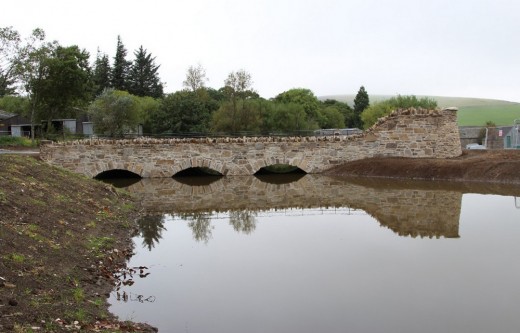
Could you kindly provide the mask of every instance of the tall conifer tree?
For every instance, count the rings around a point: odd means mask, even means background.
[[[114,63],[112,71],[112,87],[117,90],[128,90],[128,84],[127,80],[131,64],[132,63],[126,60],[127,51],[122,42],[122,41],[119,35],[117,41],[116,54],[114,58]]]
[[[362,128],[361,114],[365,109],[369,107],[369,97],[367,92],[364,87],[365,86],[361,86],[354,100],[354,123],[355,127]]]
[[[128,78],[128,91],[132,94],[139,96],[148,96],[156,98],[162,97],[163,93],[163,87],[158,74],[158,70],[160,66],[155,64],[155,58],[140,45],[140,48],[134,52],[135,58],[130,70]]]
[[[110,88],[112,83],[111,82],[111,69],[108,56],[105,54],[101,54],[98,48],[96,60],[94,66],[93,80],[95,87],[95,94],[100,95],[106,88]]]

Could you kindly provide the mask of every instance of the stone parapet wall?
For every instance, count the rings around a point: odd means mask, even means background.
[[[41,158],[51,164],[56,165],[93,177],[104,171],[119,169],[127,170],[146,178],[170,177],[178,172],[191,167],[207,167],[226,175],[251,175],[264,167],[276,164],[287,164],[296,166],[308,173],[319,173],[337,164],[370,157],[387,156],[419,158],[423,157],[438,158],[456,157],[462,154],[456,118],[456,108],[441,110],[431,110],[417,109],[397,110],[360,135],[319,137],[261,137],[227,138],[171,139],[140,138],[132,140],[84,140],[57,144],[53,143],[41,145]]]

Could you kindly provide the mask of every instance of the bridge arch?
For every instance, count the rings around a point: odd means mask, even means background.
[[[221,173],[215,170],[205,167],[192,167],[190,168],[181,170],[172,176],[174,177],[195,176],[217,176],[215,177],[223,176]]]
[[[136,164],[130,164],[123,161],[112,161],[105,163],[101,162],[94,163],[87,167],[84,173],[93,178],[95,178],[104,173],[109,172],[116,170],[124,171],[129,172],[143,178],[147,177],[143,174],[143,169],[140,165]]]
[[[250,163],[253,167],[253,171],[250,175],[258,174],[262,170],[269,167],[277,165],[286,165],[295,167],[299,169],[305,173],[310,173],[308,166],[305,162],[305,158],[303,157],[294,158],[290,159],[272,156],[260,160],[254,161]]]
[[[186,158],[184,159],[180,159],[173,161],[174,163],[171,168],[171,173],[170,177],[174,176],[179,173],[186,170],[193,168],[197,168],[214,170],[222,175],[227,175],[226,170],[224,166],[220,161],[203,158]]]

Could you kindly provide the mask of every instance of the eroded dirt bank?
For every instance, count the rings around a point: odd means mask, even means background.
[[[418,159],[386,157],[365,159],[342,164],[327,170],[325,174],[340,176],[375,177],[405,179],[444,180],[455,181],[488,182],[497,183],[520,184],[520,150],[464,150],[462,156],[449,159],[434,159],[422,158]]]
[[[135,221],[138,209],[128,194],[96,181],[49,166],[34,156],[0,155],[0,332],[68,332],[72,331],[93,332],[118,332],[122,331],[151,332],[151,328],[145,325],[118,322],[108,311],[107,296],[113,289],[118,275],[128,271],[124,269],[126,259],[132,252],[131,236],[135,230]]]

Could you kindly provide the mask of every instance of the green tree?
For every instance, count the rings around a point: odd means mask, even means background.
[[[29,99],[25,96],[6,95],[6,96],[0,98],[0,109],[8,112],[25,116],[29,114],[30,107],[30,103]]]
[[[140,48],[134,52],[135,59],[130,68],[127,84],[128,86],[128,91],[132,94],[138,96],[148,96],[158,98],[163,96],[163,86],[160,80],[158,72],[160,65],[155,65],[155,57],[148,53],[141,45]]]
[[[285,132],[287,133],[316,129],[320,126],[312,120],[310,122],[303,106],[303,105],[297,103],[293,103],[274,103],[270,113],[266,121],[268,131],[274,131]]]
[[[363,124],[363,128],[366,129],[370,128],[374,124],[376,123],[378,119],[387,115],[391,113],[396,108],[392,104],[387,101],[383,101],[381,102],[375,103],[369,106],[361,115],[361,119]]]
[[[368,93],[367,92],[364,87],[365,86],[361,86],[356,95],[354,101],[354,117],[352,127],[361,128],[363,124],[361,120],[361,115],[365,109],[369,107],[370,106]]]
[[[321,128],[344,128],[345,126],[344,117],[341,113],[336,107],[332,106],[328,106],[320,110],[320,124],[319,124]]]
[[[114,59],[114,63],[112,69],[112,74],[111,76],[112,82],[111,86],[117,90],[128,90],[128,77],[130,69],[131,64],[132,63],[126,60],[127,51],[122,41],[120,36],[118,36],[117,39],[116,53]]]
[[[227,96],[231,107],[231,132],[236,132],[238,130],[236,120],[239,112],[244,112],[245,105],[244,100],[253,97],[258,96],[252,89],[252,79],[251,74],[242,69],[237,71],[232,71],[228,76],[224,82],[225,86],[223,89],[224,94]]]
[[[29,114],[27,115],[30,119],[31,127],[31,138],[34,142],[35,136],[35,122],[42,113],[40,111],[42,107],[42,95],[39,88],[47,78],[47,73],[45,65],[47,61],[52,55],[58,47],[58,42],[45,42],[45,32],[41,29],[36,28],[27,39],[26,43],[19,51],[19,55],[16,70],[16,74],[24,91],[29,100]]]
[[[204,91],[209,97],[211,99],[220,103],[225,101],[227,98],[226,94],[224,92],[224,88],[222,88],[218,90],[209,87],[205,87],[204,90]]]
[[[106,54],[101,54],[99,50],[98,50],[96,58],[94,65],[93,78],[93,82],[96,96],[100,95],[104,90],[111,87],[111,69],[109,59]]]
[[[343,117],[343,121],[346,127],[351,128],[359,127],[357,126],[358,122],[354,113],[353,109],[346,103],[335,100],[329,99],[328,99],[323,102],[322,103],[322,107],[333,107],[337,109],[342,115]]]
[[[153,133],[153,116],[157,113],[160,108],[162,104],[162,99],[154,98],[148,96],[142,97],[134,96],[138,103],[139,118],[143,126],[143,133]]]
[[[14,94],[16,90],[14,86],[16,79],[16,68],[20,55],[20,51],[22,47],[22,41],[19,33],[11,27],[0,28],[0,97],[7,95]]]
[[[259,98],[255,98],[253,99],[240,99],[234,104],[231,102],[226,102],[222,103],[219,109],[213,114],[212,125],[212,131],[217,132],[226,132],[230,133],[245,132],[259,133],[265,129],[264,120],[265,112],[268,107],[269,102]]]
[[[294,88],[277,95],[274,99],[275,102],[284,103],[293,103],[301,105],[306,113],[308,121],[314,121],[318,122],[320,116],[319,111],[320,103],[318,99],[311,90],[303,88]]]
[[[92,97],[93,87],[91,79],[91,70],[89,66],[89,54],[84,50],[80,50],[76,45],[67,47],[58,46],[52,53],[50,57],[44,58],[42,63],[43,77],[34,82],[33,91],[38,95],[40,100],[43,105],[41,118],[45,119],[49,122],[53,119],[60,118],[75,117],[77,108],[83,108]]]
[[[195,91],[182,90],[166,96],[162,101],[161,105],[158,110],[151,115],[151,125],[152,133],[157,134],[168,133],[208,132],[210,128],[210,123],[212,114],[219,106],[218,102],[212,99],[208,94],[204,94],[199,91]]]
[[[414,107],[417,108],[433,109],[437,108],[437,102],[430,98],[425,97],[420,99],[413,95],[405,96],[398,95],[387,100],[371,105],[366,109],[365,109],[361,115],[362,122],[365,129],[370,127],[380,118],[385,116],[398,109],[405,109]]]
[[[92,102],[88,109],[89,114],[93,122],[94,130],[97,134],[104,135],[111,137],[121,137],[127,134],[135,131],[140,121],[139,115],[139,104],[137,99],[132,95],[125,91],[119,91],[111,88],[105,90],[97,99]]]

